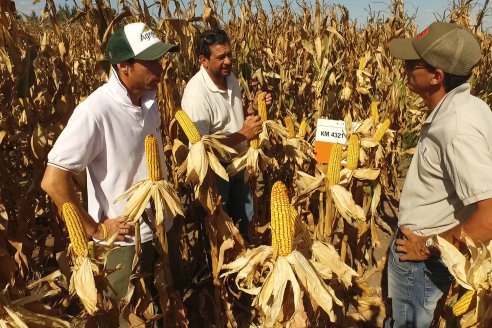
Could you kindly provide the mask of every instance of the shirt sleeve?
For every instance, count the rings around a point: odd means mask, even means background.
[[[449,175],[454,184],[457,195],[462,201],[465,206],[486,199],[492,198],[492,154],[487,141],[482,135],[468,134],[461,134],[454,137],[452,141],[448,144],[446,151],[446,162]]]
[[[196,94],[192,89],[187,87],[184,92],[182,98],[181,105],[182,109],[186,112],[194,124],[201,135],[208,135],[210,134],[212,118],[206,104],[206,98],[202,95]]]
[[[78,173],[84,170],[88,165],[99,153],[102,149],[102,143],[101,132],[96,120],[89,110],[80,107],[75,109],[66,126],[56,141],[52,149],[48,155],[48,165],[54,166],[67,171]]]

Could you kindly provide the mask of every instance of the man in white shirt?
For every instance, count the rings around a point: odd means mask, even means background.
[[[182,99],[182,108],[191,118],[201,135],[208,135],[216,133],[220,133],[228,137],[221,142],[234,148],[240,153],[247,149],[247,142],[257,137],[261,131],[262,121],[255,111],[257,99],[245,109],[243,106],[241,93],[238,81],[232,71],[233,57],[229,38],[224,30],[217,29],[203,31],[196,39],[195,52],[201,65],[200,69],[187,84]],[[228,213],[234,221],[239,224],[240,231],[246,238],[248,225],[253,216],[253,209],[252,194],[249,186],[244,180],[244,174],[242,172],[230,178],[229,183],[217,176],[217,186]],[[266,94],[266,103],[271,105],[272,99],[270,94]]]
[[[388,294],[390,310],[384,327],[430,327],[438,302],[447,291],[452,282],[452,277],[441,259],[437,248],[433,246],[433,236],[438,234],[458,247],[464,245],[460,235],[462,230],[478,243],[487,242],[492,239],[492,122],[492,114],[488,105],[470,93],[469,79],[473,68],[481,58],[480,45],[471,31],[458,25],[444,22],[435,22],[412,39],[393,39],[389,45],[390,52],[394,57],[404,60],[408,88],[422,98],[428,110],[428,114],[421,131],[417,149],[408,171],[401,196],[398,219],[399,228],[391,244],[388,259]]]
[[[144,23],[131,23],[117,30],[108,41],[106,49],[114,71],[107,83],[100,87],[79,104],[48,155],[48,163],[41,186],[60,209],[66,201],[75,204],[83,217],[83,225],[88,235],[96,240],[103,241],[114,234],[118,234],[117,243],[120,247],[108,255],[107,268],[113,268],[122,263],[123,268],[109,275],[108,279],[115,292],[111,296],[119,300],[125,296],[127,291],[133,258],[135,253],[133,226],[127,223],[123,214],[125,202],[113,204],[114,200],[135,183],[147,177],[144,149],[144,140],[146,135],[153,134],[158,137],[159,146],[163,160],[162,145],[159,129],[160,119],[156,98],[156,88],[163,71],[160,60],[166,53],[177,51],[177,46],[163,43]],[[140,232],[143,252],[142,269],[152,274],[154,251],[152,243],[152,232],[146,223],[140,218]],[[76,193],[71,175],[83,171],[87,171],[87,184],[88,210],[84,209]],[[126,326],[125,322],[120,318],[120,326]],[[171,227],[172,222],[166,226],[166,231]]]

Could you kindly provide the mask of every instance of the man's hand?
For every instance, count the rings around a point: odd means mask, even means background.
[[[256,138],[261,133],[262,129],[262,123],[261,118],[257,115],[253,115],[251,116],[247,116],[244,121],[243,126],[239,132],[241,134],[248,140],[250,140]]]
[[[103,224],[106,228],[107,232],[107,238],[111,238],[114,234],[118,234],[116,240],[123,241],[126,236],[133,236],[135,233],[135,228],[133,224],[127,222],[128,218],[127,216],[122,216],[115,218],[106,218],[101,221],[103,222],[99,224],[96,232],[91,236],[100,240],[104,240],[104,228],[100,226]]]
[[[272,96],[271,94],[267,92],[263,92],[259,91],[260,92],[257,92],[253,101],[253,105],[254,111],[256,111],[257,113],[258,107],[258,97],[262,94],[265,98],[266,105],[268,106],[272,104]],[[248,112],[249,114],[249,110],[248,108]]]
[[[430,237],[426,236],[420,236],[415,234],[410,230],[404,226],[400,226],[399,229],[407,239],[397,239],[395,245],[396,243],[396,250],[397,252],[405,254],[400,257],[400,261],[422,261],[426,260],[431,256],[431,252],[425,245],[425,241]]]

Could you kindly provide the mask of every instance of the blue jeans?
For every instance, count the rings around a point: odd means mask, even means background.
[[[407,327],[424,328],[430,326],[434,317],[434,312],[438,302],[444,294],[446,294],[453,280],[453,278],[440,258],[434,257],[422,262],[399,261],[401,253],[396,252],[396,247],[395,242],[397,238],[395,236],[390,245],[388,260],[387,276],[388,282],[388,301],[390,305],[384,325],[385,328],[396,327],[394,328]]]
[[[248,226],[252,219],[254,214],[253,207],[253,201],[251,189],[248,183],[244,181],[244,170],[233,176],[229,177],[229,183],[216,174],[216,185],[227,213],[232,219],[234,223],[239,224],[239,230],[243,236],[247,237]]]

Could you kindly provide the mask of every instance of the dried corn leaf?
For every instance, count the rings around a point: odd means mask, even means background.
[[[338,253],[333,245],[326,243],[318,241],[314,241],[312,248],[312,252],[313,262],[318,262],[329,268],[332,272],[336,274],[337,278],[342,282],[344,286],[348,287],[352,285],[352,281],[353,277],[357,277],[358,275],[354,270],[342,261]]]
[[[470,285],[467,279],[467,260],[465,256],[452,244],[443,238],[437,235],[437,244],[441,252],[441,257],[452,275],[453,275],[458,283],[463,287],[469,290],[474,290],[473,286]]]
[[[380,169],[364,168],[360,168],[355,170],[354,169],[353,175],[356,179],[361,180],[372,180],[370,181],[376,180],[380,173]]]
[[[354,202],[352,195],[348,190],[343,187],[339,185],[335,185],[329,188],[336,207],[339,212],[346,221],[353,225],[356,223],[352,219],[361,220],[365,220],[364,212],[362,208]]]
[[[72,273],[70,285],[70,293],[76,292],[85,308],[90,315],[94,314],[98,310],[97,303],[97,297],[98,295],[92,270],[92,265],[91,261],[89,257],[84,257],[78,261],[75,268]]]

